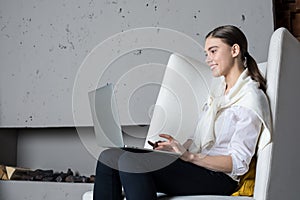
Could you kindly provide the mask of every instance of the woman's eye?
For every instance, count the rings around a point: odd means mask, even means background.
[[[213,54],[217,51],[215,50],[211,50],[211,54],[212,52]]]

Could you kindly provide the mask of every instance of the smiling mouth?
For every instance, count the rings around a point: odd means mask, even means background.
[[[215,63],[214,65],[212,65],[210,66],[211,70],[215,69],[217,66]]]

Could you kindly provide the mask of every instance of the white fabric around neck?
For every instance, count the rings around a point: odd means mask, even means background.
[[[251,79],[251,78],[248,74],[248,69],[245,69],[240,76],[235,84],[226,95],[224,95],[225,87],[225,83],[224,81],[211,91],[207,101],[205,105],[206,109],[198,124],[193,138],[194,142],[189,149],[189,151],[194,152],[199,152],[203,149],[211,148],[215,141],[214,125],[217,112],[222,109],[235,105],[242,106],[252,110],[259,117],[263,124],[263,127],[261,132],[260,139],[258,145],[258,150],[262,149],[265,146],[271,141],[271,136],[270,132],[271,124],[270,109],[267,97],[266,96],[263,91],[259,89],[259,83]]]

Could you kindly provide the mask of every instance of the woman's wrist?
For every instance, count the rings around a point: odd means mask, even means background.
[[[188,162],[192,162],[194,158],[194,154],[188,151],[185,151],[182,155],[181,157],[184,161]]]

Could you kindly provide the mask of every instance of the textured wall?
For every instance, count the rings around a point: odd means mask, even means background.
[[[72,93],[76,75],[85,58],[89,55],[96,46],[110,37],[119,34],[119,41],[106,47],[104,54],[97,56],[98,60],[92,61],[102,63],[103,58],[114,57],[109,64],[110,69],[105,76],[104,80],[118,81],[123,74],[135,66],[146,64],[147,69],[146,73],[151,72],[151,67],[158,66],[158,72],[148,77],[147,81],[159,82],[162,76],[163,66],[152,64],[157,63],[165,65],[170,52],[175,50],[196,58],[203,59],[203,53],[201,48],[205,34],[214,27],[223,24],[234,24],[240,27],[248,34],[250,52],[256,57],[259,62],[266,60],[269,40],[273,27],[272,0],[261,1],[233,0],[222,1],[214,0],[207,1],[191,0],[184,1],[178,0],[93,0],[87,1],[77,0],[0,0],[0,127],[70,126],[74,125],[72,113]],[[146,123],[150,120],[148,113],[155,100],[158,90],[157,86],[145,87],[133,94],[130,105],[138,105],[137,108],[130,108],[135,118],[141,119],[138,123]],[[129,41],[124,35],[127,31],[145,27],[152,27],[157,28],[157,36],[172,33],[170,37],[166,36],[153,38],[156,45],[149,49],[134,44],[140,42],[137,35],[128,52],[124,51],[124,42]],[[136,75],[132,74],[122,81],[123,86],[130,83]],[[160,44],[166,42],[171,48],[160,48]],[[182,38],[196,41],[196,43],[186,43]],[[121,118],[125,120],[128,116],[121,111]],[[90,121],[82,122],[82,125],[90,125]],[[128,87],[123,90],[131,92]],[[147,44],[153,44],[149,40]]]

